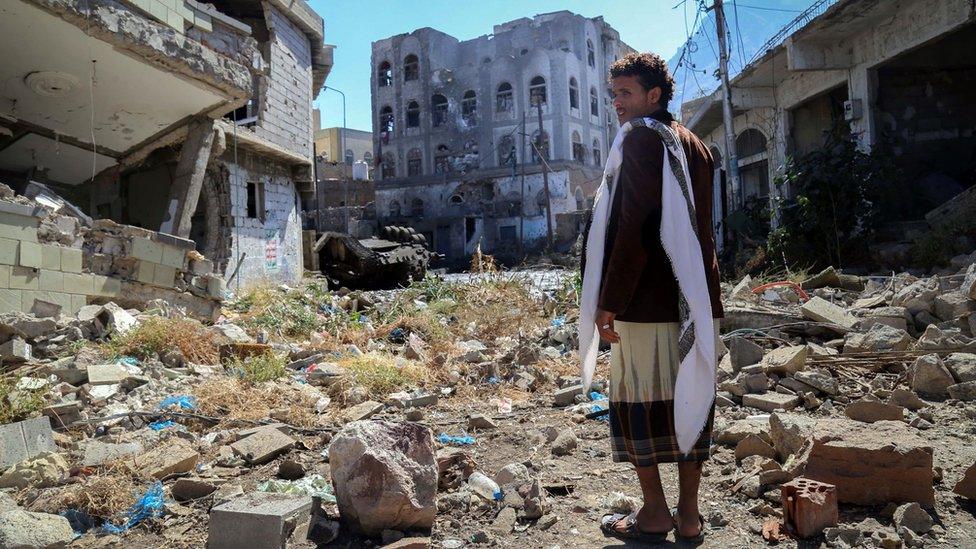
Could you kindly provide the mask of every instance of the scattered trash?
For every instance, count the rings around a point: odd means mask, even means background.
[[[441,433],[438,438],[439,442],[443,444],[470,445],[475,443],[474,437],[468,436],[452,436],[445,433]]]
[[[148,427],[154,431],[160,431],[176,425],[176,422],[172,420],[163,420],[155,422],[149,424]]]
[[[559,316],[554,318],[551,321],[551,326],[556,328],[560,328],[566,325],[566,320],[564,316]]]
[[[161,482],[156,481],[136,503],[131,507],[127,513],[128,519],[122,526],[116,526],[107,521],[103,526],[103,530],[107,533],[112,534],[118,534],[123,533],[144,520],[161,516],[162,514],[164,502],[164,491]]]
[[[329,503],[336,503],[335,495],[331,485],[324,477],[318,474],[313,474],[294,481],[275,479],[268,480],[258,485],[257,490],[263,492],[279,493],[297,495],[306,495],[319,498],[324,502]]]
[[[489,403],[496,406],[499,413],[507,414],[512,412],[512,399],[507,397],[500,398],[492,398]]]
[[[159,405],[159,409],[164,409],[175,405],[182,409],[194,409],[196,405],[194,397],[189,395],[180,395],[176,396],[171,396],[164,399]]]
[[[469,476],[467,481],[473,492],[484,498],[489,500],[500,501],[503,499],[504,495],[497,483],[480,472],[476,471]]]

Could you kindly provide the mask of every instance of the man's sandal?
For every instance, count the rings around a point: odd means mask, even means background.
[[[672,515],[673,529],[676,539],[687,543],[698,544],[703,543],[705,536],[705,522],[703,517],[700,513],[698,517],[699,527],[699,531],[697,535],[693,536],[685,536],[680,533],[678,521],[678,513],[676,508],[672,510]]]
[[[603,516],[601,520],[601,529],[605,534],[625,540],[636,540],[645,543],[660,543],[666,540],[668,531],[662,532],[646,532],[639,529],[636,517],[636,512],[627,515],[623,514],[608,514]],[[616,524],[621,520],[625,520],[625,530],[616,529]]]

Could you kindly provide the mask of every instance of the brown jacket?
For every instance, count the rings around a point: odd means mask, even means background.
[[[616,314],[618,320],[631,322],[678,322],[678,285],[660,239],[662,177],[664,146],[659,134],[646,127],[636,127],[624,139],[622,147],[623,158],[608,227],[599,308]],[[692,183],[699,236],[709,292],[711,298],[713,318],[723,318],[719,280],[719,273],[712,225],[713,163],[710,152],[695,135],[675,121],[667,111],[662,109],[651,117],[670,125],[676,132],[684,147]]]

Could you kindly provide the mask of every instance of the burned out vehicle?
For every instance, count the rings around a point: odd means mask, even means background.
[[[378,238],[358,239],[346,233],[326,232],[321,234],[314,245],[314,253],[318,254],[320,269],[334,287],[344,286],[353,289],[387,289],[408,284],[410,280],[418,280],[424,277],[431,260],[438,256],[429,250],[426,237],[412,228],[395,226],[381,227]]]

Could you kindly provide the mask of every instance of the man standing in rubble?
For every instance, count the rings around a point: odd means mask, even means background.
[[[609,413],[613,461],[634,464],[644,497],[643,508],[629,515],[605,515],[600,524],[605,533],[616,537],[651,542],[662,541],[672,529],[678,538],[699,542],[704,536],[704,523],[699,512],[698,491],[703,462],[709,455],[714,405],[718,339],[716,319],[722,317],[718,265],[712,232],[712,193],[713,159],[701,140],[675,121],[667,109],[675,85],[664,60],[653,53],[632,53],[613,63],[609,72],[614,104],[621,127],[613,144],[587,232],[583,263],[584,283],[580,323],[580,349],[585,387],[592,378],[600,338],[611,343]],[[677,461],[680,486],[676,509],[670,511],[657,465]]]

